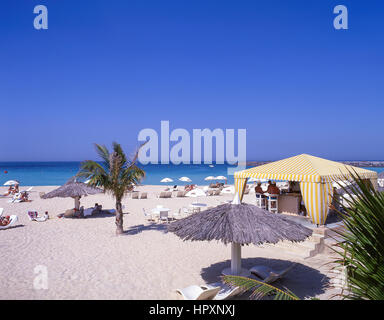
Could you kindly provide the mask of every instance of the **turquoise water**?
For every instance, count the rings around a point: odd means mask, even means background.
[[[62,185],[71,177],[77,173],[79,169],[80,162],[0,162],[0,185],[2,185],[8,180],[16,180],[20,181],[21,185],[29,186],[46,185]],[[228,177],[228,183],[233,185],[233,176],[227,175],[227,169],[234,166],[225,165],[215,165],[211,167],[205,164],[199,165],[149,165],[141,166],[146,172],[146,177],[142,183],[153,185],[163,185],[159,181],[168,176],[175,181],[165,185],[184,185],[189,183],[178,181],[181,176],[186,176],[190,178],[194,184],[209,184],[203,179],[208,176],[217,176],[222,175]],[[384,171],[384,168],[366,168],[379,172]]]

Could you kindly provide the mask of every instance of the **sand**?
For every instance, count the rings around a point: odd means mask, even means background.
[[[174,290],[194,284],[202,284],[218,281],[221,270],[230,265],[230,247],[218,242],[184,242],[173,234],[166,232],[166,225],[148,222],[143,215],[142,208],[149,210],[160,204],[175,211],[183,206],[187,206],[197,199],[185,198],[157,199],[156,195],[165,188],[161,186],[141,186],[138,190],[149,192],[149,199],[138,200],[127,197],[123,200],[124,210],[124,226],[125,234],[119,237],[115,236],[114,216],[107,214],[80,219],[59,219],[56,215],[75,205],[72,198],[57,198],[44,200],[39,197],[39,192],[48,192],[56,187],[35,186],[30,194],[31,203],[8,203],[9,198],[0,197],[0,207],[4,208],[5,215],[17,214],[19,218],[18,226],[0,231],[0,267],[1,271],[0,292],[0,299],[180,299]],[[326,264],[332,258],[326,255],[320,255],[304,260],[284,252],[277,248],[262,248],[251,245],[242,247],[243,267],[249,268],[258,264],[263,264],[278,268],[286,267],[295,260],[298,264],[279,285],[287,287],[302,299],[313,297],[328,299],[339,291],[328,286],[330,267]],[[90,196],[80,199],[85,208],[93,206],[96,202],[103,205],[103,209],[114,209],[114,201],[111,196],[102,194]],[[36,210],[41,214],[47,210],[51,218],[45,222],[31,222],[27,215],[27,210]],[[220,201],[232,199],[233,195],[202,197],[197,200],[210,205],[219,205]],[[245,202],[254,203],[254,195],[250,194],[244,197]],[[0,188],[0,193],[4,193],[7,188]],[[44,277],[46,271],[47,282],[41,281]],[[20,187],[22,191],[28,187]]]

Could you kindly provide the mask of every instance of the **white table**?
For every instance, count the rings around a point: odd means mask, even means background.
[[[207,204],[203,203],[192,203],[191,202],[190,207],[192,207],[194,212],[200,212],[201,208],[203,208],[207,206]]]

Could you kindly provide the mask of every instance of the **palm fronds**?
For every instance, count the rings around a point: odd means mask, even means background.
[[[384,300],[384,193],[378,193],[370,182],[362,179],[354,172],[353,174],[354,186],[344,190],[348,197],[340,213],[344,219],[345,231],[335,231],[342,240],[337,245],[341,250],[337,252],[340,257],[333,262],[346,268],[347,272],[347,290],[343,290],[341,294],[345,299],[359,299],[380,300]]]
[[[252,291],[250,298],[253,299],[260,299],[268,295],[274,295],[274,300],[299,300],[299,298],[289,290],[286,287],[285,290],[280,289],[269,284],[255,279],[239,276],[223,276],[223,282],[233,287],[239,287],[243,291]]]

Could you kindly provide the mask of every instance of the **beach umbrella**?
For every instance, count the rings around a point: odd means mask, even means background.
[[[187,177],[182,177],[178,179],[181,181],[188,182],[189,182],[193,181],[189,178]]]
[[[167,230],[174,233],[183,240],[200,241],[207,241],[216,240],[227,244],[231,243],[231,268],[224,269],[222,273],[226,275],[238,275],[249,276],[249,271],[241,268],[241,245],[248,244],[260,245],[266,243],[274,244],[283,240],[288,240],[294,242],[303,241],[312,234],[311,230],[278,214],[273,214],[254,205],[241,203],[237,194],[236,200],[229,204],[223,204],[213,208],[199,212],[170,224]]]
[[[88,185],[88,184],[81,182],[77,182],[75,178],[71,178],[67,183],[60,187],[48,193],[44,194],[41,198],[45,199],[57,197],[61,197],[63,198],[67,197],[71,197],[75,199],[75,208],[79,210],[80,204],[80,198],[83,196],[92,195],[100,193],[103,193],[103,190]]]
[[[212,176],[209,176],[204,179],[206,181],[215,180],[216,178]]]
[[[20,184],[19,181],[15,180],[9,180],[5,182],[4,185],[5,186],[19,185]]]
[[[206,194],[202,189],[196,188],[190,191],[185,194],[185,197],[193,197],[206,196]]]
[[[173,179],[169,178],[165,178],[160,181],[160,182],[164,183],[173,182]]]

